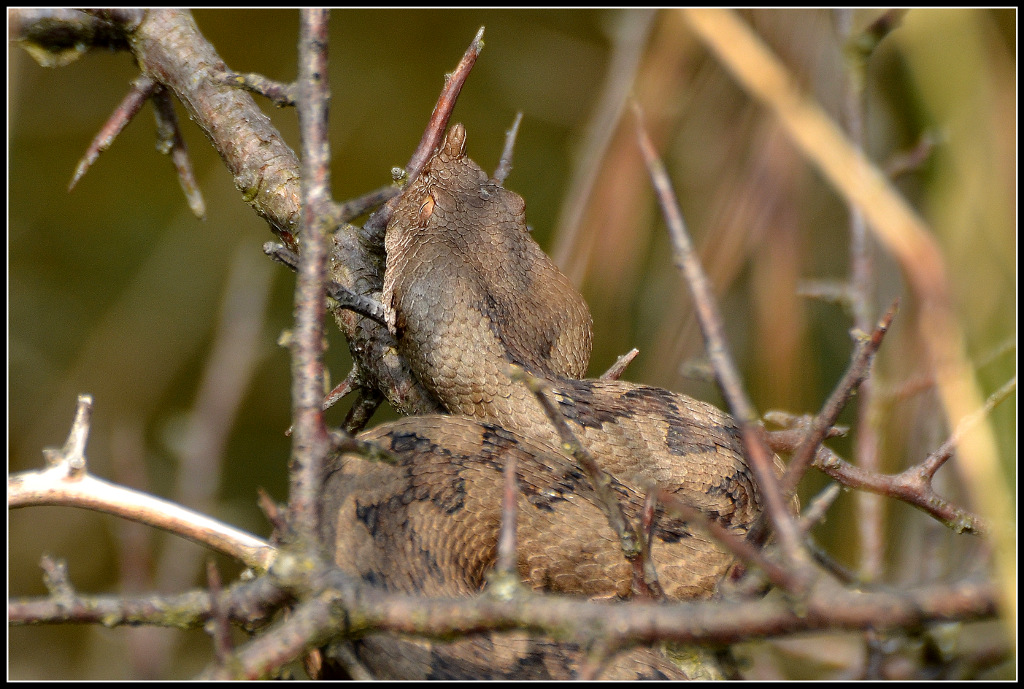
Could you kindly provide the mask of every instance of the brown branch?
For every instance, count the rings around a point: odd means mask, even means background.
[[[801,515],[798,525],[802,533],[806,534],[825,517],[828,510],[840,494],[841,489],[839,484],[833,482],[808,502]]]
[[[325,286],[326,294],[337,302],[339,307],[350,310],[373,320],[381,325],[386,325],[383,306],[379,301],[353,292],[333,280],[328,280]],[[262,247],[265,255],[297,272],[301,263],[298,255],[283,245],[273,242],[266,242]],[[329,408],[325,401],[324,409]]]
[[[503,486],[501,510],[501,523],[497,547],[497,560],[494,576],[496,581],[513,581],[518,584],[517,561],[517,540],[518,492],[516,480],[516,455],[511,453],[507,457],[503,472]]]
[[[483,46],[484,27],[481,27],[455,69],[445,77],[445,84],[418,145],[405,168],[407,184],[415,180],[431,155],[440,143],[461,90],[472,69]],[[369,217],[362,229],[364,240],[371,245],[380,245],[383,241],[383,235],[394,208],[394,198]]]
[[[899,592],[846,590],[827,577],[816,580],[796,607],[780,597],[760,600],[673,602],[634,601],[614,603],[585,601],[566,596],[526,592],[512,601],[484,595],[473,598],[425,598],[384,592],[354,581],[336,571],[326,571],[316,591],[290,615],[260,637],[242,646],[225,668],[209,671],[206,678],[263,677],[307,648],[331,638],[353,637],[375,629],[435,638],[514,629],[563,635],[567,627],[576,630],[576,640],[582,643],[599,643],[616,650],[661,640],[683,643],[723,644],[742,640],[823,629],[837,630],[911,628],[936,621],[990,618],[995,614],[997,592],[991,582],[974,580],[909,588]]]
[[[192,119],[204,132],[221,155],[243,197],[291,248],[297,247],[295,235],[300,221],[299,167],[296,157],[254,102],[250,95],[238,89],[226,86],[217,79],[217,74],[226,70],[224,63],[198,30],[189,12],[175,9],[148,9],[139,25],[125,28],[130,32],[132,51],[143,73],[172,90]]]
[[[676,264],[690,288],[694,301],[696,314],[717,381],[740,427],[746,457],[765,501],[766,511],[791,564],[806,563],[807,559],[801,551],[794,521],[787,509],[778,480],[774,474],[772,452],[767,448],[766,438],[758,416],[745,392],[737,369],[732,359],[724,333],[724,325],[709,282],[694,251],[680,208],[666,171],[647,134],[639,106],[634,104],[637,138],[665,219],[670,231]]]
[[[601,469],[587,449],[583,447],[569,426],[561,412],[550,399],[551,390],[546,381],[533,375],[514,364],[510,369],[510,376],[513,381],[523,382],[535,396],[558,434],[562,444],[562,450],[572,456],[586,473],[598,498],[598,503],[610,526],[619,539],[623,554],[632,566],[632,582],[634,591],[656,598],[664,597],[660,585],[650,571],[645,572],[641,533],[630,524],[612,487],[613,478]],[[653,579],[650,586],[647,579]]]
[[[354,434],[363,430],[383,401],[383,397],[377,390],[360,385],[356,400],[347,414],[342,427],[349,433]],[[362,379],[357,374],[357,380]],[[354,365],[353,371],[357,370]]]
[[[73,600],[75,592],[69,578],[67,562],[61,559],[55,559],[45,554],[40,558],[40,565],[43,570],[43,582],[51,597],[58,601],[67,602]]]
[[[618,380],[627,367],[635,358],[640,353],[638,349],[634,348],[625,354],[619,357],[613,365],[604,373],[599,378],[603,380]]]
[[[937,470],[952,456],[960,440],[970,429],[987,415],[1000,403],[1008,398],[1016,389],[1016,375],[988,397],[983,406],[973,414],[965,417],[946,441],[926,458],[920,465],[921,476],[930,480]]]
[[[893,303],[874,329],[870,336],[860,342],[845,374],[840,380],[819,413],[814,418],[806,432],[804,440],[791,459],[781,483],[786,495],[791,495],[811,463],[816,452],[857,388],[868,378],[872,362],[889,328],[898,308],[898,300]]]
[[[400,193],[400,189],[395,184],[389,184],[337,205],[337,213],[341,222],[347,222],[386,202]]]
[[[981,518],[967,510],[957,506],[935,493],[931,485],[931,477],[926,475],[919,464],[898,474],[883,474],[867,471],[844,461],[826,447],[820,447],[814,461],[814,466],[844,485],[895,498],[920,509],[958,533],[984,533],[988,527]]]
[[[198,589],[184,593],[136,596],[121,594],[88,596],[73,593],[32,598],[11,598],[8,605],[9,624],[16,626],[65,623],[82,624],[103,624],[109,626],[145,624],[178,628],[187,627],[201,627],[212,617],[211,594],[209,590]],[[291,599],[290,595],[268,577],[260,576],[253,580],[233,584],[219,594],[218,604],[225,615],[233,622],[254,625],[269,618],[274,612]]]
[[[867,63],[875,47],[888,31],[888,22],[878,20],[865,32],[858,35],[855,49],[851,48],[853,9],[846,8],[834,10],[840,37],[847,45],[846,76],[843,95],[842,110],[850,142],[863,152],[865,148],[864,116]],[[864,213],[856,204],[848,203],[850,234],[850,293],[854,328],[859,332],[867,332],[872,323],[874,310],[872,290],[875,270],[871,244]],[[857,496],[858,517],[856,521],[860,537],[861,572],[870,580],[876,580],[881,572],[883,545],[883,517],[880,497],[866,493]],[[879,467],[880,432],[873,381],[866,377],[861,384],[857,408],[860,421],[854,443],[855,462],[866,470],[877,471]],[[816,447],[800,451],[803,469],[810,462]]]
[[[270,79],[262,75],[254,73],[238,73],[227,70],[215,74],[215,78],[223,84],[243,89],[249,92],[261,95],[272,101],[275,106],[280,107],[292,106],[296,103],[298,88],[296,82],[285,83]]]
[[[410,182],[414,181],[433,152],[440,144],[451,114],[463,86],[470,73],[483,46],[484,27],[480,27],[469,47],[454,70],[445,77],[445,86],[433,111],[421,140],[405,169]]]
[[[375,462],[381,462],[394,465],[398,463],[398,458],[388,450],[376,442],[363,440],[340,430],[334,429],[330,431],[331,450],[337,453],[351,452],[359,455],[365,459]]]
[[[744,562],[752,564],[761,569],[772,583],[784,590],[795,593],[799,593],[802,581],[788,570],[776,564],[766,557],[761,549],[751,542],[734,534],[720,524],[697,509],[685,503],[678,496],[661,487],[656,493],[657,499],[664,505],[667,512],[672,513],[682,519],[693,522],[708,533],[718,542]]]
[[[299,100],[297,105],[302,143],[301,181],[303,242],[295,294],[295,323],[292,347],[292,390],[293,426],[289,502],[289,522],[308,547],[313,547],[318,534],[317,507],[323,479],[324,463],[329,444],[322,413],[324,384],[323,355],[326,306],[324,285],[327,279],[327,234],[330,230],[330,148],[328,139],[327,30],[327,10],[302,10],[300,18],[299,63]]]
[[[158,88],[153,95],[153,99],[157,124],[158,150],[162,153],[169,153],[178,176],[179,182],[190,208],[195,216],[201,220],[205,218],[205,203],[196,182],[187,147],[181,134],[172,100],[166,89]]]
[[[98,159],[99,155],[110,147],[117,136],[138,112],[158,87],[158,83],[148,76],[143,75],[137,78],[133,83],[128,93],[116,108],[93,140],[76,167],[68,187],[69,192],[73,190],[79,181],[94,162]]]
[[[233,648],[228,616],[221,603],[223,588],[220,574],[214,562],[210,560],[207,564],[207,579],[209,588],[210,610],[214,643],[215,659],[217,663],[222,664],[226,661]]]

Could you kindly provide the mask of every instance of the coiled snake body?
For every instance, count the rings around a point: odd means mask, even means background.
[[[628,519],[637,520],[646,490],[657,483],[737,534],[744,534],[761,511],[760,497],[742,454],[735,421],[715,407],[667,390],[620,381],[582,380],[591,351],[590,312],[580,295],[528,235],[522,198],[493,182],[465,153],[465,129],[456,124],[418,177],[404,191],[387,229],[383,301],[387,322],[415,376],[453,416],[409,417],[363,433],[399,457],[398,465],[372,463],[353,455],[342,457],[326,482],[325,537],[333,545],[339,567],[390,590],[437,595],[467,595],[479,592],[494,561],[500,518],[502,467],[512,454],[517,458],[519,575],[531,587],[598,598],[628,597],[632,571],[583,471],[561,451],[557,433],[531,392],[508,376],[511,363],[550,381],[556,403],[578,438],[613,480]],[[514,633],[441,645],[374,636],[359,642],[360,658],[384,676],[508,678],[568,677],[579,664],[579,650]],[[683,521],[658,514],[651,549],[661,585],[670,598],[707,597],[732,560],[719,544]],[[617,657],[602,677],[681,677],[679,670],[656,653],[642,649]]]

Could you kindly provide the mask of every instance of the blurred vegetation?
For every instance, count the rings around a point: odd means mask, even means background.
[[[524,196],[535,236],[582,286],[595,315],[594,376],[634,345],[642,352],[625,376],[722,403],[713,385],[683,375],[682,365],[702,357],[701,340],[637,151],[630,116],[609,132],[606,148],[593,146],[605,95],[622,83],[608,76],[634,49],[638,62],[632,91],[645,109],[727,319],[733,349],[758,408],[814,413],[843,372],[851,350],[850,317],[840,306],[796,295],[804,279],[846,279],[850,224],[844,204],[796,152],[779,128],[698,44],[677,13],[635,14],[612,10],[339,10],[332,14],[331,56],[333,176],[335,198],[345,199],[386,183],[417,144],[443,80],[482,24],[486,46],[454,113],[469,131],[468,152],[484,169],[493,169],[516,110],[525,112],[509,187]],[[9,470],[39,467],[42,446],[62,444],[78,393],[92,392],[96,403],[88,456],[97,475],[171,497],[182,440],[215,338],[218,314],[232,266],[258,283],[267,228],[242,202],[220,160],[197,129],[181,119],[207,209],[205,222],[190,215],[168,159],[156,154],[149,104],[69,194],[66,188],[77,161],[137,73],[129,55],[94,51],[66,67],[44,70],[12,42],[8,67]],[[866,87],[867,154],[881,165],[931,137],[931,153],[896,182],[933,229],[945,253],[957,307],[984,395],[1006,383],[1016,372],[1016,10],[912,10],[870,59]],[[263,535],[268,529],[255,504],[257,486],[284,501],[290,405],[288,353],[274,343],[290,323],[293,276],[273,266],[270,298],[257,345],[260,355],[225,444],[223,487],[212,515]],[[11,628],[8,675],[31,679],[190,677],[208,662],[210,644],[201,632],[66,627]],[[9,587],[13,595],[44,595],[38,561],[43,552],[68,559],[72,582],[83,593],[153,589],[145,580],[129,585],[121,575],[129,543],[143,542],[138,568],[145,573],[169,540],[159,533],[134,534],[115,519],[82,511],[46,508],[13,512],[9,519]],[[848,72],[831,13],[819,10],[753,10],[742,14],[832,116],[839,117]],[[283,80],[295,78],[298,12],[281,10],[196,10],[197,24],[231,68]],[[887,501],[886,580],[906,584],[960,575],[983,557],[980,539],[953,535],[914,509]],[[939,402],[928,387],[909,397],[892,397],[881,422],[883,467],[893,472],[920,460],[948,436]],[[747,674],[768,677],[814,667],[814,677],[841,677],[862,661],[860,635],[833,635],[816,643],[791,640],[749,651]],[[927,373],[900,273],[876,251],[877,312],[901,295],[903,307],[875,365],[878,385],[887,390]],[[855,499],[845,494],[815,534],[840,561],[858,568]],[[1016,483],[1016,395],[992,414],[1007,482]],[[178,643],[167,666],[149,667],[133,650],[153,635],[170,635]],[[575,236],[560,217],[585,172],[594,174]],[[295,111],[262,104],[288,142],[297,147]],[[335,333],[327,356],[335,381],[348,371],[346,344]],[[940,471],[942,493],[963,502],[954,461]],[[998,639],[998,627],[979,624],[969,640]],[[856,32],[879,14],[861,9],[853,14]],[[804,482],[804,499],[826,483],[816,473]],[[199,569],[177,584],[178,589],[201,584]],[[838,439],[831,447],[850,458],[851,442]],[[632,21],[633,39],[615,41]],[[344,402],[328,418],[340,423]]]

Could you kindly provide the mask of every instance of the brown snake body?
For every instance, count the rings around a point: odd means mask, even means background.
[[[583,380],[591,349],[590,313],[581,296],[528,235],[522,198],[493,182],[465,153],[465,129],[456,124],[418,177],[404,190],[387,229],[383,300],[387,322],[416,377],[453,416],[410,417],[363,433],[399,458],[396,465],[373,463],[351,454],[340,457],[326,484],[324,539],[333,546],[338,566],[389,590],[437,595],[469,595],[480,591],[495,560],[505,461],[516,456],[518,497],[518,574],[532,588],[602,598],[628,597],[632,571],[583,471],[561,451],[557,434],[531,392],[508,377],[511,363],[550,381],[558,407],[581,442],[611,476],[627,517],[636,523],[646,491],[657,483],[737,534],[743,535],[761,511],[760,496],[744,459],[735,422],[715,407],[667,390],[619,381]],[[389,677],[512,678],[572,677],[582,656],[579,648],[512,634],[439,645],[375,635],[357,645],[361,659],[375,671]],[[674,598],[708,597],[732,558],[703,531],[659,512],[653,534],[653,559],[665,594]],[[685,675],[654,651],[639,649],[616,657],[602,678],[681,677]]]

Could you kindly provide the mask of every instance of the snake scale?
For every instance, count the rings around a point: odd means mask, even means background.
[[[362,433],[398,458],[395,465],[372,462],[350,453],[335,460],[325,486],[324,535],[341,569],[388,590],[436,596],[463,596],[478,593],[495,562],[505,462],[516,457],[518,492],[518,573],[531,588],[603,599],[629,597],[632,573],[585,473],[561,451],[559,438],[532,392],[509,378],[512,363],[549,382],[554,400],[579,440],[610,475],[627,517],[636,523],[646,491],[657,483],[736,534],[743,535],[761,511],[761,498],[742,453],[736,422],[713,406],[663,389],[613,380],[583,380],[591,351],[591,317],[584,299],[528,234],[523,198],[501,187],[465,155],[465,127],[456,123],[420,173],[401,194],[385,234],[386,262],[382,300],[388,326],[416,377],[451,415],[412,416]],[[376,634],[355,642],[358,656],[378,676],[396,678],[569,678],[580,666],[584,649],[518,634],[497,634],[442,644]],[[732,558],[704,532],[658,511],[652,539],[653,559],[666,596],[679,599],[709,597]],[[601,678],[680,678],[686,675],[654,650],[638,649],[614,657]]]

